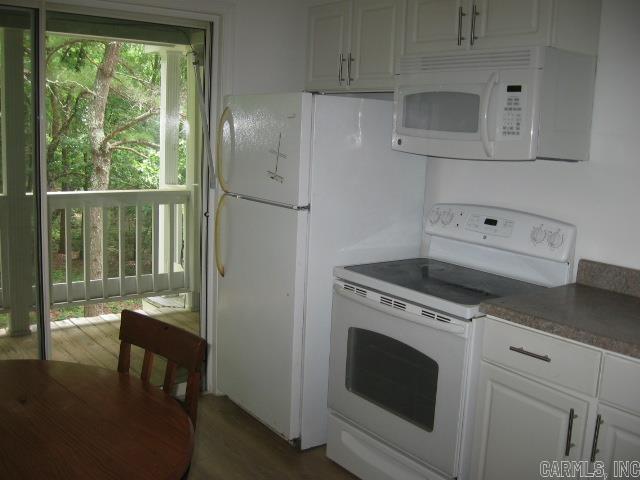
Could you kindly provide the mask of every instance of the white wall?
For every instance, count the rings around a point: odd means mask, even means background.
[[[236,19],[235,52],[232,89],[234,94],[247,93],[265,93],[303,90],[305,73],[307,6],[302,0],[236,0]]]
[[[429,159],[425,208],[437,202],[464,202],[494,205],[532,212],[574,223],[578,230],[576,260],[586,258],[640,269],[640,91],[640,0],[603,0],[603,5],[593,121],[590,161],[581,163],[541,161],[522,163],[494,162],[479,162],[439,159]]]

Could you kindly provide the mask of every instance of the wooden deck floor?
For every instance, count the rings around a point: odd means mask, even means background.
[[[119,350],[119,341],[118,337],[120,324],[119,314],[112,314],[97,317],[70,319],[56,322],[51,331],[54,360],[66,361],[98,366],[116,370]],[[37,334],[27,336],[17,337],[0,337],[0,359],[37,358]],[[178,326],[195,333],[199,333],[199,312],[191,312],[180,310],[167,312],[147,308],[144,312],[161,320]],[[131,370],[139,375],[143,354],[142,349],[132,348]],[[153,384],[161,384],[165,363],[161,358],[155,361],[152,379]]]

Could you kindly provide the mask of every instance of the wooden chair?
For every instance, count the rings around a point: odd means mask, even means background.
[[[198,396],[200,392],[201,372],[207,345],[205,340],[194,334],[178,327],[165,323],[149,316],[128,310],[123,310],[121,314],[121,321],[119,337],[121,341],[118,364],[118,371],[122,373],[129,373],[131,345],[135,345],[145,350],[141,374],[143,382],[149,383],[155,354],[159,355],[167,359],[167,363],[163,385],[163,390],[169,394],[173,391],[177,368],[181,367],[187,370],[188,376],[184,407],[192,422],[194,429],[196,424]]]

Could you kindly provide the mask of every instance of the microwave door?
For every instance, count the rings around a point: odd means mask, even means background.
[[[530,160],[535,158],[535,147],[537,139],[537,113],[535,97],[539,82],[539,70],[499,70],[440,72],[431,74],[398,76],[395,99],[394,124],[392,148],[408,152],[436,157],[481,160]],[[465,83],[459,83],[462,77]]]
[[[431,156],[450,158],[488,158],[482,146],[482,133],[489,143],[491,139],[491,115],[492,107],[487,96],[487,87],[490,76],[485,74],[471,79],[473,83],[455,84],[444,78],[433,79],[428,83],[423,79],[408,79],[412,82],[404,85],[396,88],[393,145],[394,149]]]

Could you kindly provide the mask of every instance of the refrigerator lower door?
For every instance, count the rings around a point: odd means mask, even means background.
[[[292,440],[300,437],[300,416],[303,318],[308,220],[308,212],[227,196],[220,212],[219,236],[220,260],[224,265],[224,276],[219,279],[216,313],[217,325],[217,372],[219,389],[239,405],[287,440]]]

